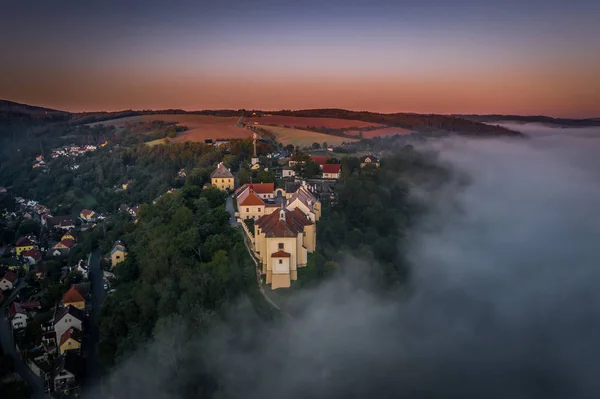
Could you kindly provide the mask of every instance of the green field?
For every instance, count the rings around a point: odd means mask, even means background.
[[[277,127],[262,125],[255,126],[268,131],[274,134],[278,142],[282,143],[283,145],[287,145],[291,144],[295,146],[304,147],[310,147],[315,142],[322,144],[324,141],[331,145],[339,145],[345,142],[354,142],[358,139],[353,139],[320,133],[307,130],[281,127]]]

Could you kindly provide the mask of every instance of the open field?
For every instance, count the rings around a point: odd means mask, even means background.
[[[399,127],[385,127],[369,131],[350,130],[346,131],[346,134],[354,135],[358,136],[361,132],[364,139],[368,139],[376,137],[383,137],[397,135],[404,135],[413,133],[413,130],[406,129]]]
[[[204,142],[205,139],[238,139],[251,137],[252,133],[248,130],[241,128],[235,126],[239,118],[237,117],[224,117],[205,115],[171,114],[156,114],[152,115],[143,115],[121,118],[89,124],[92,126],[97,124],[112,125],[118,128],[123,127],[128,123],[134,123],[142,121],[162,120],[168,122],[177,122],[177,124],[187,126],[190,130],[179,133],[177,137],[168,139],[171,142],[183,142],[187,141],[198,142]],[[151,144],[163,143],[163,139],[148,142]]]
[[[303,117],[288,116],[272,115],[274,116],[252,117],[246,118],[246,123],[251,124],[257,122],[261,125],[269,125],[286,126],[298,128],[317,127],[322,127],[334,129],[345,129],[384,126],[380,124],[360,121],[356,120],[352,120],[333,118]]]
[[[356,139],[352,139],[315,132],[306,130],[280,127],[275,127],[263,125],[256,126],[264,129],[274,134],[278,142],[282,143],[283,145],[287,145],[291,144],[295,146],[305,147],[310,146],[315,142],[322,144],[324,141],[331,145],[339,145],[345,142],[350,142],[357,141]]]

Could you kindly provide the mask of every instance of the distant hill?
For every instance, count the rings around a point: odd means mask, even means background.
[[[489,115],[453,115],[453,116],[476,122],[486,123],[501,122],[509,122],[538,123],[558,125],[562,126],[579,127],[600,126],[600,118],[577,119],[563,118],[555,118],[544,116],[533,116],[507,115],[491,114]]]

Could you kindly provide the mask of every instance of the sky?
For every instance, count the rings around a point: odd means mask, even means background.
[[[565,117],[600,117],[600,2],[587,0],[534,0],[525,2],[513,0],[344,0],[299,1],[279,0],[118,1],[86,2],[71,0],[43,1],[27,0],[3,4],[0,23],[0,98],[71,111],[180,108],[188,110],[223,108],[269,109],[342,108],[380,112],[540,114]]]

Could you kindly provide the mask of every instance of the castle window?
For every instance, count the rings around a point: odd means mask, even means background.
[[[283,260],[281,259],[279,259],[279,264],[282,264],[283,262]]]
[[[258,208],[258,212],[261,212],[261,208]]]
[[[278,243],[278,249],[283,250],[284,248],[284,243]]]

